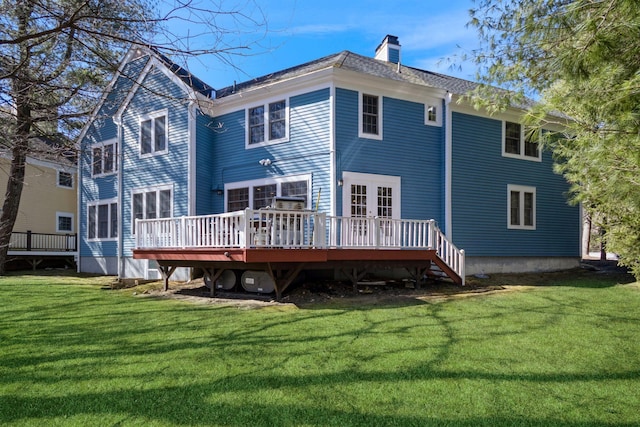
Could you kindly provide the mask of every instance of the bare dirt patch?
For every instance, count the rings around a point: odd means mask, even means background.
[[[351,283],[339,281],[305,281],[288,289],[280,301],[276,301],[273,294],[262,295],[245,292],[241,289],[235,292],[217,291],[215,297],[210,297],[210,291],[199,278],[190,282],[171,282],[169,291],[163,291],[160,281],[133,288],[134,295],[176,299],[198,304],[211,304],[233,306],[246,309],[273,306],[289,305],[306,308],[330,304],[391,305],[416,304],[427,301],[434,301],[527,289],[532,286],[542,286],[569,280],[592,277],[603,273],[620,275],[621,283],[633,281],[624,271],[580,268],[571,270],[556,272],[520,274],[497,274],[481,278],[469,276],[464,287],[459,286],[445,280],[428,282],[419,286],[412,281],[402,280],[374,280],[362,282],[355,288]]]

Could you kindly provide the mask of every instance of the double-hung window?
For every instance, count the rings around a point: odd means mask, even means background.
[[[133,191],[132,196],[132,234],[135,234],[135,219],[145,219],[168,218],[172,216],[172,185],[160,187],[141,189]]]
[[[382,139],[382,118],[381,97],[376,95],[361,93],[359,97],[359,137],[363,138],[378,139]]]
[[[536,188],[532,187],[516,185],[508,185],[507,191],[508,207],[508,228],[513,229],[523,229],[534,230],[536,227]]]
[[[90,240],[100,240],[113,239],[117,238],[118,210],[116,200],[110,200],[108,201],[100,201],[88,204],[87,209],[87,238]]]
[[[258,146],[288,141],[288,104],[286,98],[251,108],[247,112],[247,147]]]
[[[535,140],[533,135],[524,128],[521,124],[512,122],[505,121],[503,124],[503,156],[531,160],[541,161],[541,155],[538,142]]]
[[[110,140],[102,143],[94,144],[92,147],[92,176],[100,176],[115,173],[117,170],[117,148],[116,139]]]
[[[168,129],[167,111],[161,111],[143,117],[140,123],[140,152],[141,156],[147,156],[165,153],[167,152],[167,127]]]

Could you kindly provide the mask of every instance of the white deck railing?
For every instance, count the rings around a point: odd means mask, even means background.
[[[434,220],[418,220],[374,218],[328,217],[323,213],[308,211],[290,211],[266,209],[255,210],[247,209],[243,211],[212,215],[142,220],[136,220],[136,249],[170,248],[325,248],[416,249],[434,249],[439,257],[464,280],[464,251],[457,248],[439,229]]]

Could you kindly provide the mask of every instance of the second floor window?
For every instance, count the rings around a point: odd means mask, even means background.
[[[363,134],[375,135],[379,135],[379,112],[378,97],[372,95],[362,94],[362,126],[361,130]]]
[[[282,142],[287,140],[287,129],[288,125],[287,120],[287,100],[280,100],[264,105],[257,106],[248,110],[247,129],[247,142],[248,146]]]
[[[97,144],[92,147],[92,176],[106,175],[117,172],[117,145],[116,145],[115,139],[108,142]]]
[[[71,173],[63,171],[58,171],[58,177],[57,175],[58,180],[57,184],[59,187],[68,188],[73,188],[73,176]]]
[[[537,141],[534,140],[534,137],[527,132],[521,124],[512,122],[504,122],[503,151],[503,155],[510,157],[515,157],[532,160],[541,160],[539,147]]]
[[[150,155],[163,153],[167,151],[167,119],[166,112],[143,119],[140,123],[140,155]]]

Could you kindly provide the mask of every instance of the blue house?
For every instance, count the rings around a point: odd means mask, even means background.
[[[580,258],[580,210],[566,203],[567,182],[553,171],[552,156],[526,137],[519,108],[491,116],[459,101],[476,83],[400,64],[401,47],[396,36],[386,36],[372,58],[345,51],[253,80],[215,90],[154,51],[138,47],[130,50],[79,140],[82,153],[79,164],[79,271],[155,279],[165,272],[155,259],[133,257],[141,236],[136,236],[136,220],[193,217],[269,207],[275,198],[299,200],[307,211],[324,213],[329,217],[434,220],[446,239],[465,251],[466,274],[554,270],[577,266]],[[196,263],[175,264],[174,278],[187,279]]]

